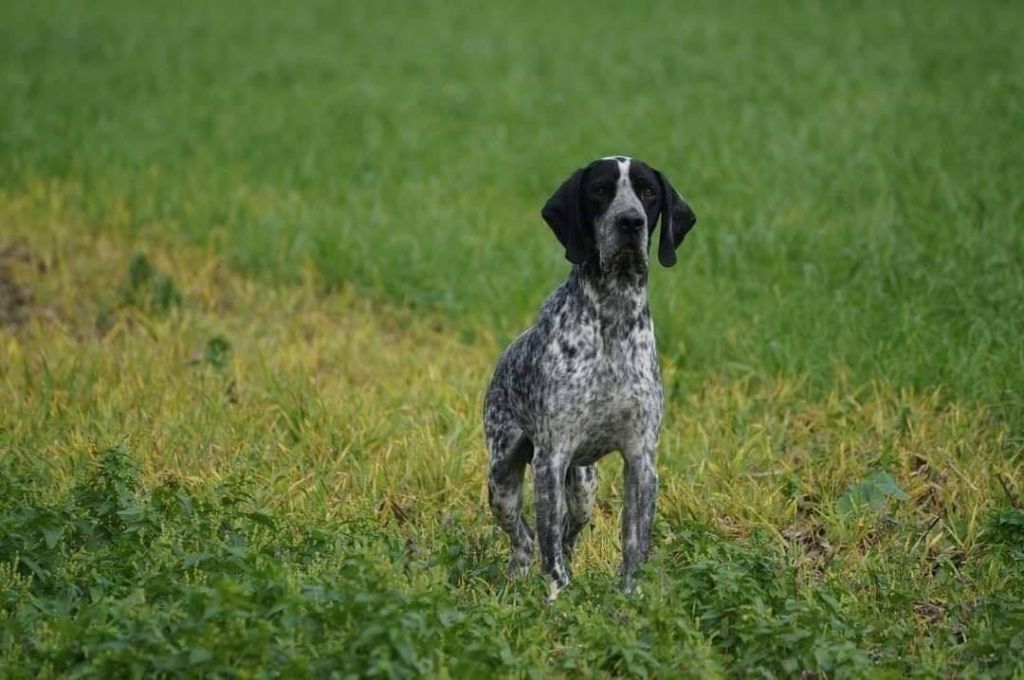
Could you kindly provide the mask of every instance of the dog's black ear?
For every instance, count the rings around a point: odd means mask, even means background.
[[[565,249],[565,258],[574,264],[582,264],[587,258],[587,250],[583,224],[584,218],[581,202],[581,185],[585,170],[581,168],[573,173],[551,196],[543,208],[541,214]]]
[[[676,263],[677,259],[675,251],[682,242],[685,236],[695,224],[696,216],[689,205],[660,172],[655,171],[660,183],[661,197],[660,213],[661,217],[661,231],[659,243],[659,262],[666,267],[671,267]]]

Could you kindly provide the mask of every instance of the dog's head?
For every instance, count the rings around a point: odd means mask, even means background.
[[[649,248],[654,229],[660,216],[661,226],[658,252],[660,264],[669,267],[676,263],[676,250],[697,220],[688,204],[661,173],[641,161],[621,156],[612,156],[595,161],[573,173],[554,193],[543,208],[542,215],[566,250],[566,258],[576,265],[592,260],[603,270],[647,266]]]

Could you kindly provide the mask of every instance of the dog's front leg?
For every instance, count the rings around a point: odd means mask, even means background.
[[[633,453],[624,453],[625,469],[625,500],[622,518],[622,531],[621,540],[623,555],[621,574],[624,589],[628,592],[633,591],[635,571],[647,559],[650,549],[650,539],[657,492],[658,478],[655,470],[653,450]]]
[[[569,577],[563,558],[562,540],[563,520],[566,511],[565,488],[566,458],[537,451],[533,459],[534,480],[535,512],[537,525],[537,537],[541,555],[542,569],[549,579],[548,602],[553,601],[568,583]]]

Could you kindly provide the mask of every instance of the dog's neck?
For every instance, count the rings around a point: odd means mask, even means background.
[[[649,318],[647,291],[648,270],[646,266],[632,266],[603,268],[595,261],[588,261],[579,265],[575,265],[569,277],[570,284],[577,288],[587,301],[593,305],[602,328],[612,332],[616,332],[636,327],[645,317]]]

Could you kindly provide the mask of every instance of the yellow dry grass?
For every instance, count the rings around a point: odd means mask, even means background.
[[[485,456],[479,415],[483,390],[500,347],[483,329],[475,345],[460,341],[443,320],[367,301],[350,289],[326,291],[310,267],[300,285],[275,285],[239,275],[216,253],[162,237],[159,225],[147,225],[129,240],[119,231],[82,223],[61,192],[42,188],[22,196],[0,195],[0,249],[6,249],[4,277],[33,291],[25,322],[0,327],[0,428],[11,452],[43,457],[58,468],[96,448],[125,441],[142,459],[147,480],[171,473],[201,485],[241,471],[258,480],[268,502],[283,509],[334,517],[372,508],[382,518],[428,533],[453,508],[485,522]],[[1012,463],[1008,427],[983,408],[955,401],[940,390],[916,395],[883,382],[849,386],[840,372],[827,394],[815,395],[797,375],[727,379],[710,370],[695,393],[677,394],[677,369],[669,364],[663,369],[671,401],[660,446],[661,516],[709,521],[732,535],[764,530],[808,560],[808,569],[820,569],[822,559],[857,554],[877,538],[874,522],[848,521],[834,511],[836,498],[872,469],[889,470],[911,498],[891,508],[896,516],[921,522],[920,541],[938,551],[971,551],[984,514],[1007,492],[1020,494],[1021,462]],[[601,464],[602,488],[594,530],[585,538],[582,562],[611,571],[617,559],[621,472],[616,461]],[[185,302],[162,316],[123,302],[126,271],[136,253],[142,253],[181,289]],[[225,337],[232,348],[226,364],[219,368],[202,359],[208,341]]]

